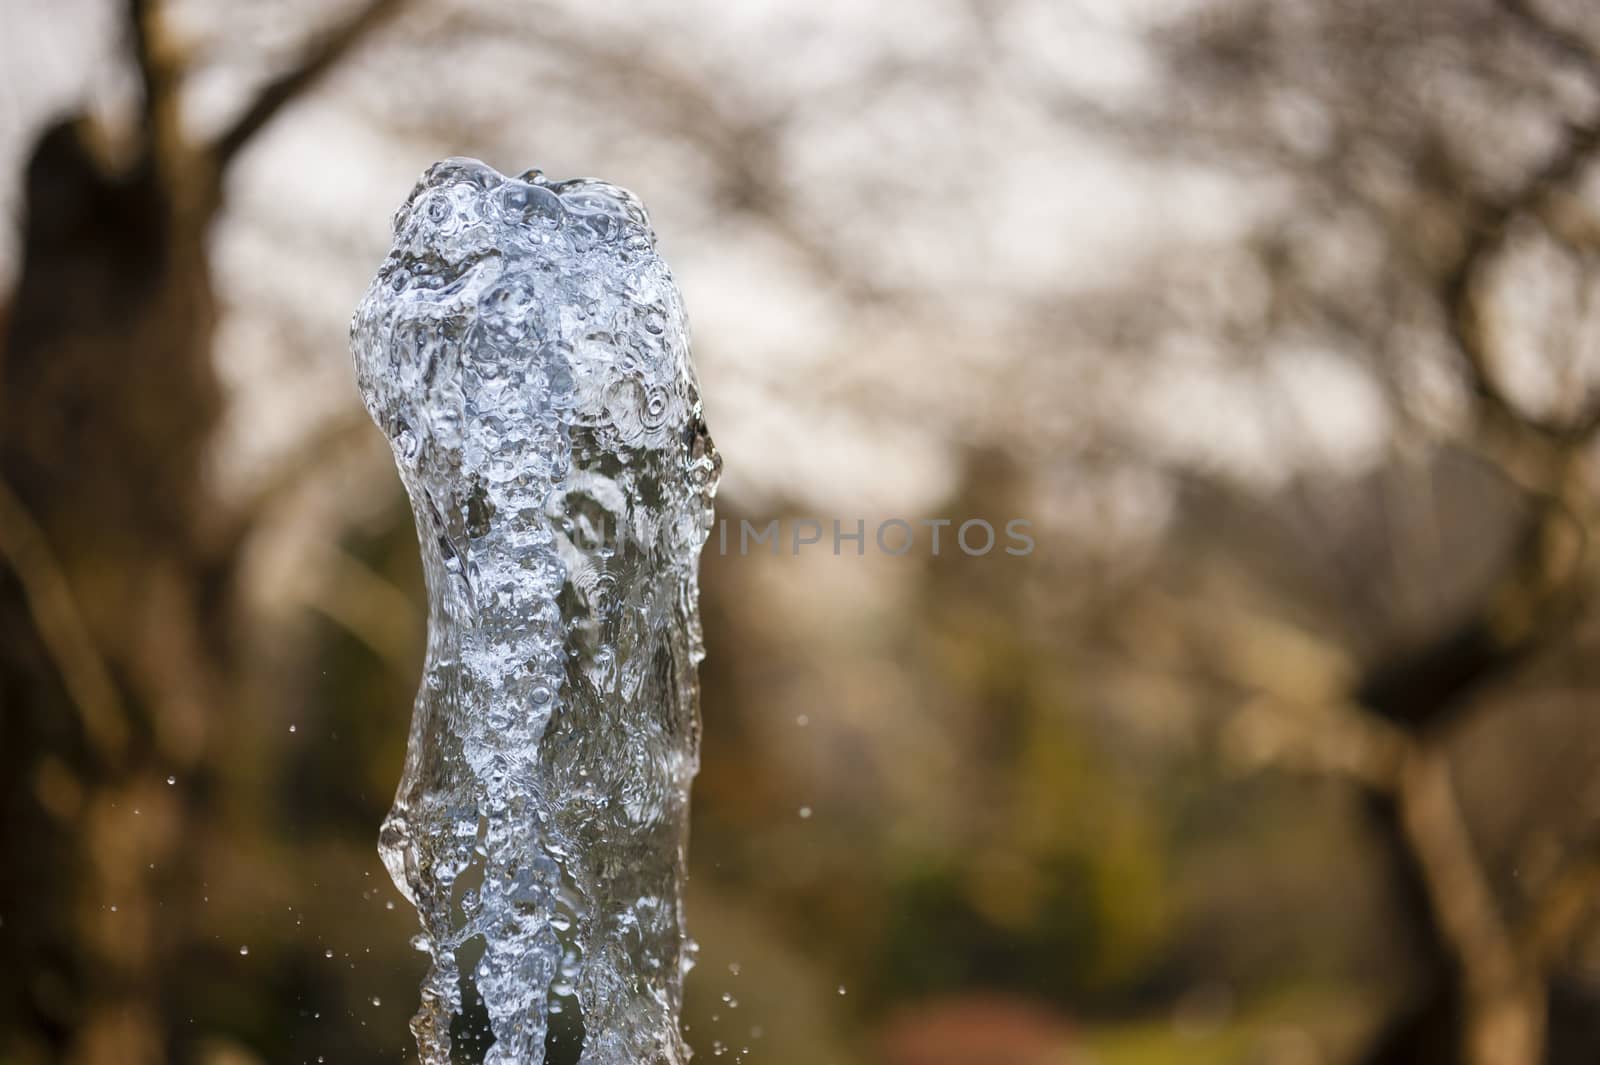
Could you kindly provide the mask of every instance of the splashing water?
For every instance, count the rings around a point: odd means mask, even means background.
[[[511,179],[474,160],[450,159],[431,167],[395,218],[395,244],[356,312],[351,331],[358,381],[369,413],[388,437],[414,509],[430,600],[427,656],[395,804],[380,833],[380,854],[399,888],[418,910],[431,963],[412,1025],[424,1065],[449,1065],[452,1019],[463,1010],[462,946],[481,938],[482,957],[467,980],[483,998],[494,1040],[484,1060],[495,1065],[542,1063],[551,1014],[576,1007],[582,1019],[584,1065],[681,1065],[689,1056],[678,1029],[682,979],[693,959],[682,907],[689,785],[698,761],[698,663],[702,657],[696,560],[710,528],[719,461],[703,422],[682,304],[638,198],[609,183],[584,179],[550,184],[535,170]]]

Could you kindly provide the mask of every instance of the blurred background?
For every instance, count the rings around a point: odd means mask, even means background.
[[[1600,413],[1600,11],[1584,0],[989,0],[587,4],[456,0],[0,0],[0,920],[0,1063],[253,1065],[414,1061],[415,919],[378,864],[374,839],[399,775],[426,617],[412,521],[387,448],[360,408],[346,352],[347,318],[387,247],[389,218],[424,167],[445,154],[617,181],[643,196],[691,309],[708,419],[726,461],[719,513],[731,521],[866,520],[869,550],[705,555],[704,764],[695,789],[689,924],[702,947],[685,1018],[699,1057],[760,1065],[1522,1065],[1600,1061],[1600,622],[1594,606]],[[869,530],[883,519],[1031,520],[1031,555],[874,551]]]

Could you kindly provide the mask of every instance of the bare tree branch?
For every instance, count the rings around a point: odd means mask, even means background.
[[[84,733],[93,749],[102,757],[113,761],[127,745],[129,730],[127,713],[106,663],[78,605],[76,597],[44,533],[9,486],[0,481],[0,556],[15,573],[40,637],[81,717]]]
[[[1524,214],[1541,212],[1547,202],[1577,180],[1600,149],[1600,114],[1583,123],[1571,126],[1564,144],[1518,190],[1501,200],[1480,205],[1469,219],[1462,249],[1442,281],[1441,292],[1451,334],[1464,359],[1472,391],[1485,406],[1485,412],[1502,426],[1530,430],[1562,446],[1576,446],[1588,440],[1600,427],[1600,404],[1590,404],[1590,409],[1569,423],[1540,419],[1517,409],[1498,381],[1485,332],[1477,285],[1484,269],[1505,244],[1512,221]]]
[[[1250,768],[1268,768],[1314,776],[1344,779],[1373,794],[1390,797],[1399,790],[1400,766],[1409,744],[1400,730],[1353,703],[1341,702],[1316,706],[1300,705],[1263,694],[1251,698],[1229,718],[1223,738],[1229,753]]]
[[[1578,66],[1594,82],[1600,85],[1600,51],[1574,31],[1551,22],[1533,0],[1501,0],[1501,7],[1533,37],[1564,60]]]
[[[361,409],[330,419],[312,430],[290,452],[274,464],[273,471],[234,508],[229,521],[219,538],[221,555],[225,557],[237,551],[267,517],[319,475],[323,474],[355,445],[374,439],[371,422]]]
[[[415,603],[386,577],[349,552],[336,547],[329,551],[316,581],[308,581],[301,600],[354,637],[400,677],[408,679],[415,675],[426,620]],[[307,566],[304,572],[313,573],[317,567]]]
[[[1505,923],[1474,846],[1451,781],[1447,756],[1434,744],[1414,745],[1401,771],[1398,798],[1402,827],[1422,874],[1438,924],[1463,973],[1463,987],[1468,1000],[1465,1057],[1469,1065],[1524,1065],[1541,1060],[1544,1041],[1545,987],[1540,973],[1524,963],[1516,942]]]
[[[128,0],[128,24],[132,34],[133,54],[143,94],[143,106],[147,125],[149,125],[153,110],[153,102],[157,97],[161,76],[155,57],[154,39],[155,33],[153,22],[155,17],[151,0]]]
[[[1592,844],[1580,856],[1560,872],[1534,903],[1530,913],[1518,930],[1519,941],[1529,962],[1546,969],[1558,961],[1560,952],[1571,944],[1583,920],[1600,905],[1600,848]]]
[[[178,98],[182,72],[182,62],[166,38],[161,25],[158,0],[128,0],[128,23],[132,34],[133,56],[143,95],[141,136],[144,147],[163,171],[168,171],[177,161],[180,141]]]
[[[406,0],[369,0],[349,18],[325,33],[309,50],[300,63],[267,84],[231,127],[213,142],[210,153],[219,174],[245,145],[283,110],[311,88],[361,40],[393,18],[405,6]]]
[[[1535,502],[1516,546],[1499,574],[1488,584],[1472,610],[1419,646],[1405,649],[1371,666],[1354,694],[1358,701],[1383,717],[1419,730],[1451,710],[1463,696],[1516,664],[1541,645],[1577,605],[1584,586],[1585,528],[1560,498],[1552,496]]]

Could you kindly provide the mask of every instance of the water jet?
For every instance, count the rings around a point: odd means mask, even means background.
[[[689,785],[698,765],[698,555],[710,529],[720,461],[704,422],[682,302],[639,199],[615,185],[587,178],[553,183],[535,170],[510,178],[473,159],[448,159],[429,168],[394,218],[394,245],[355,313],[351,335],[358,382],[367,410],[388,439],[414,512],[429,601],[427,652],[396,801],[380,832],[380,854],[397,887],[417,909],[429,965],[413,1025],[423,1065],[448,1065],[465,986],[486,1008],[493,1041],[483,1059],[491,1065],[541,1064],[552,1014],[576,1010],[583,1021],[583,1065],[680,1065],[690,1056],[679,1032],[682,980],[694,957],[682,912]]]

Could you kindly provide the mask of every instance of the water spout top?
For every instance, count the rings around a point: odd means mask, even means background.
[[[430,469],[472,443],[471,418],[503,406],[511,391],[577,424],[601,428],[626,447],[671,447],[671,435],[699,405],[682,305],[666,265],[655,255],[655,237],[643,204],[631,193],[606,181],[578,179],[556,183],[507,177],[477,160],[453,158],[431,166],[394,217],[395,242],[352,323],[358,378],[369,411],[393,442],[402,465]],[[461,456],[468,469],[496,482],[514,475],[513,454],[479,452]]]

